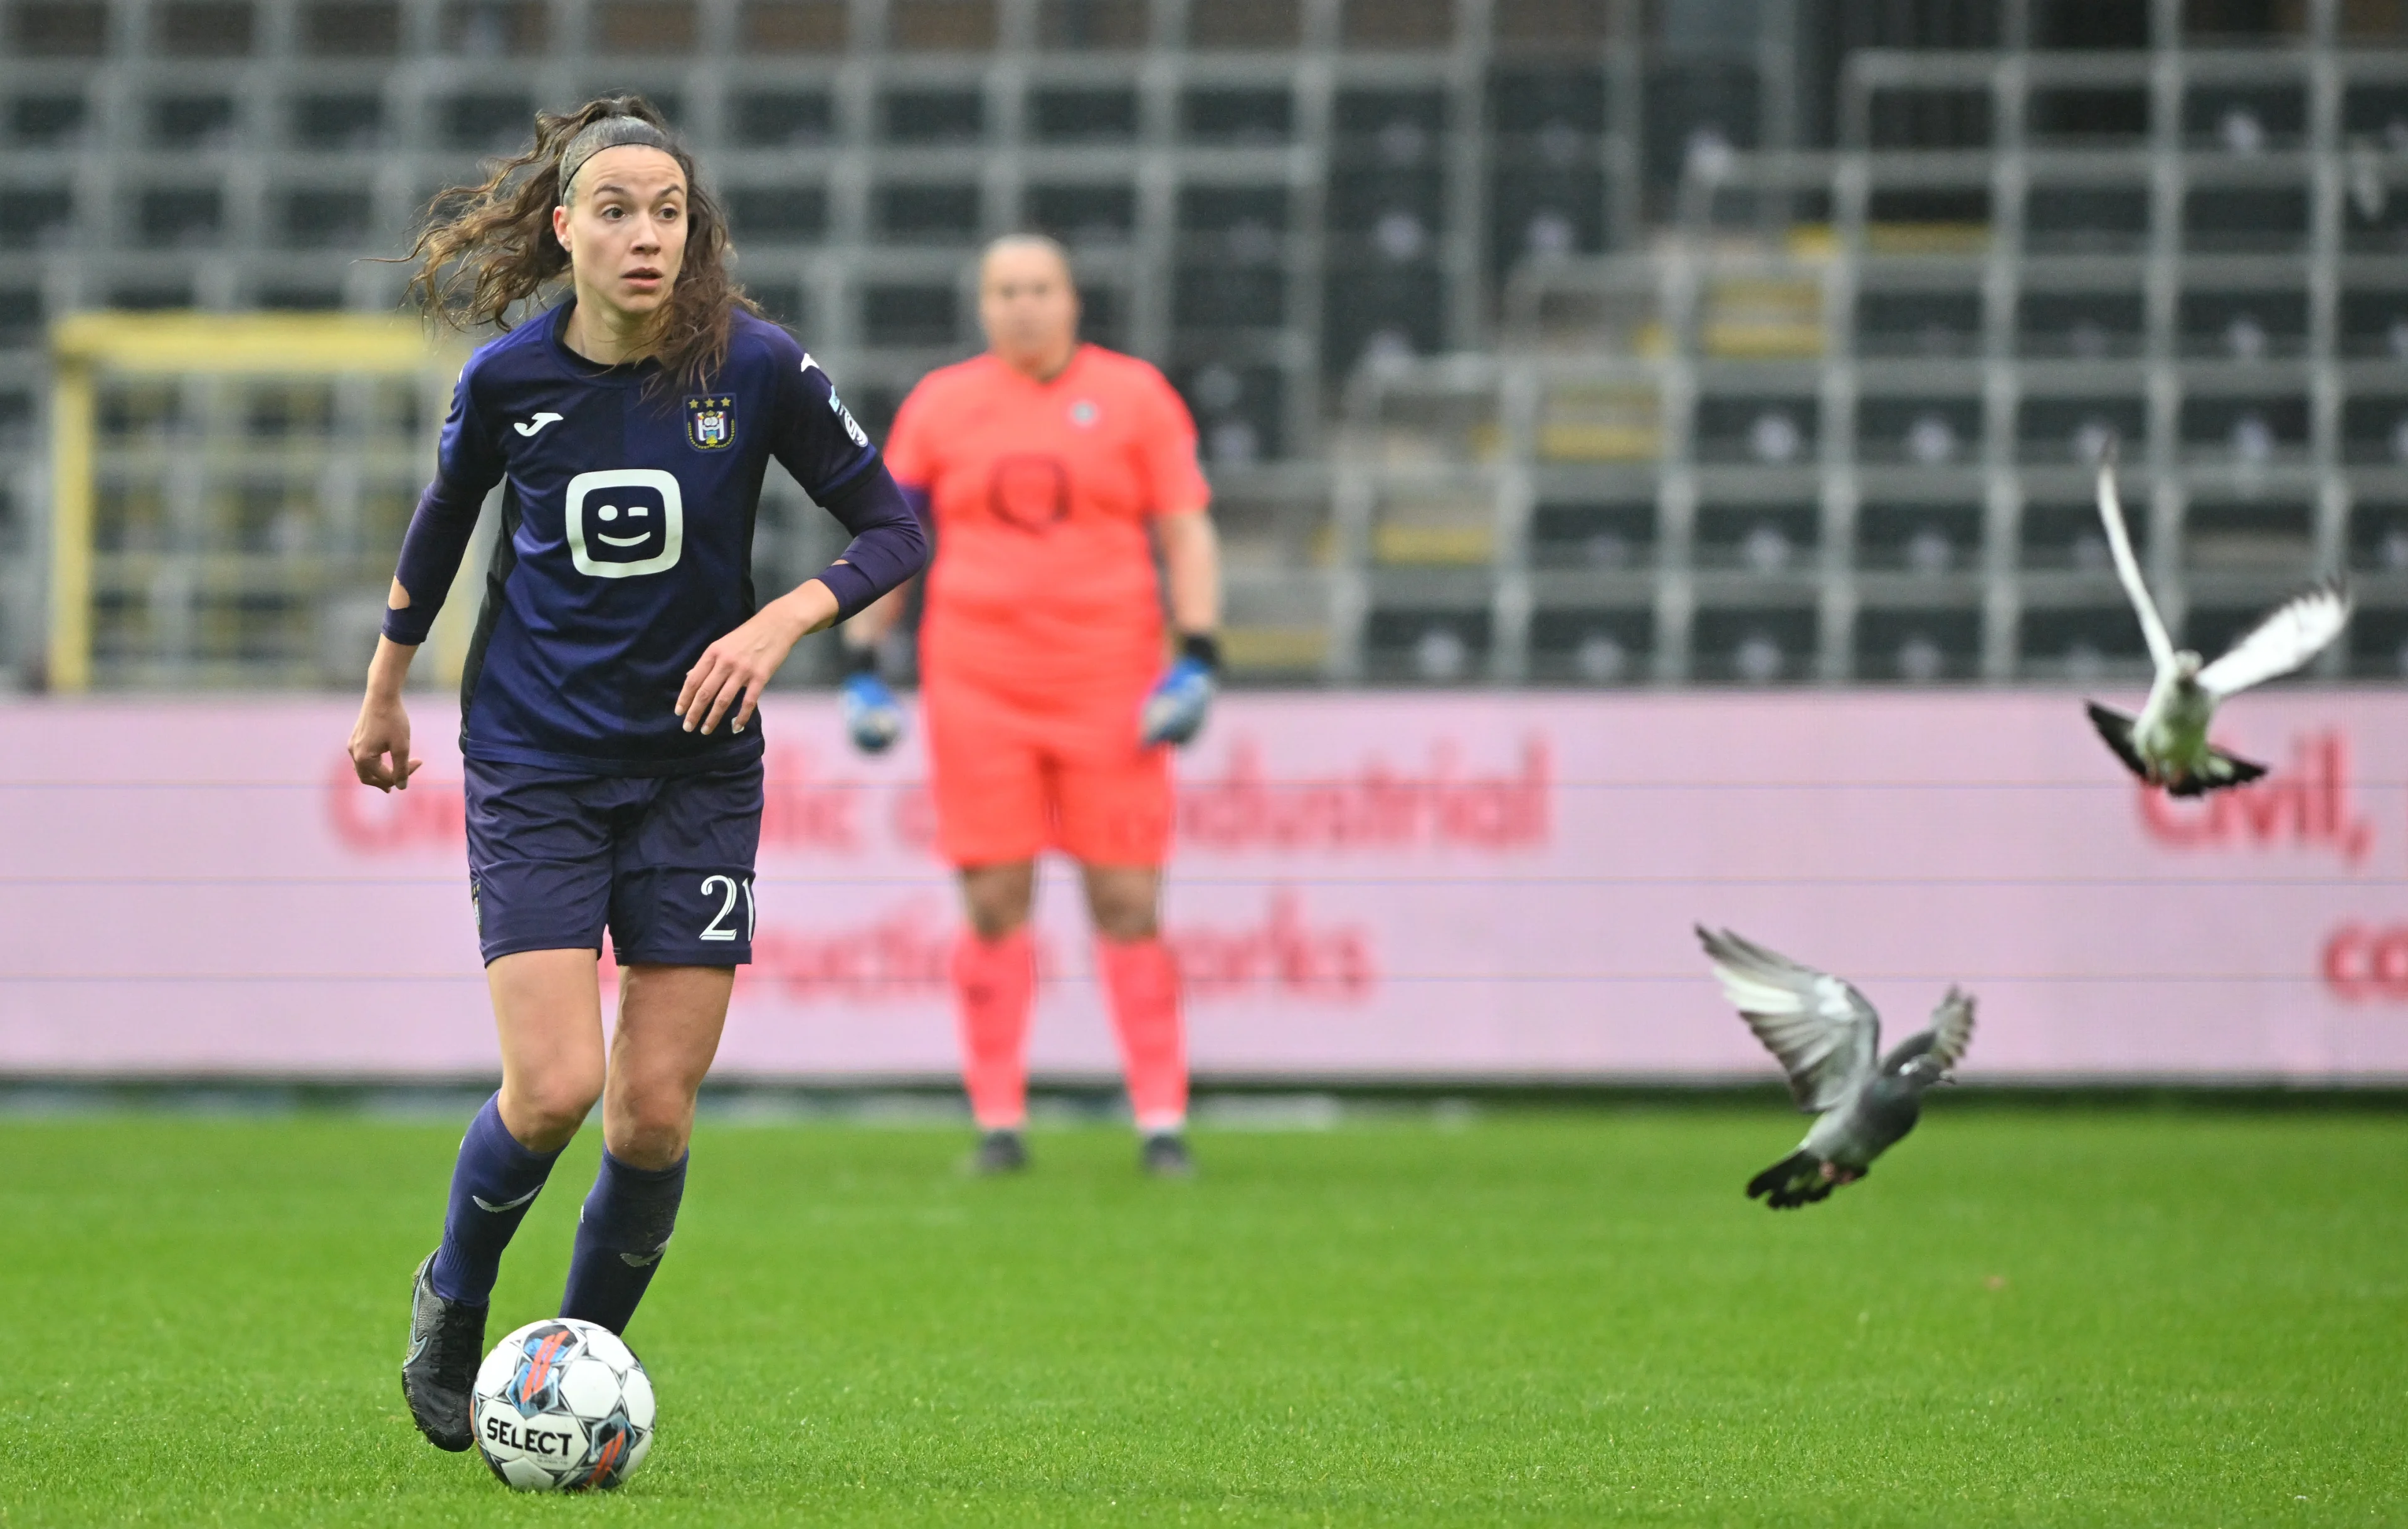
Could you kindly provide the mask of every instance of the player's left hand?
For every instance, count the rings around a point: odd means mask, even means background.
[[[1201,731],[1217,687],[1212,668],[1191,656],[1175,661],[1149,694],[1140,712],[1141,744],[1149,748],[1166,743],[1184,745]]]
[[[711,643],[687,673],[674,711],[684,721],[684,731],[710,734],[724,718],[731,723],[731,731],[741,732],[753,717],[762,691],[802,635],[830,623],[836,613],[835,597],[814,579],[790,594],[767,605],[738,628]]]

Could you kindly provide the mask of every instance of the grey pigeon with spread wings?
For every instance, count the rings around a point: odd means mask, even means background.
[[[2331,642],[2348,621],[2352,602],[2338,579],[2313,585],[2274,609],[2212,664],[2195,651],[2174,649],[2134,556],[2116,490],[2113,454],[2100,468],[2098,506],[2116,571],[2142,627],[2155,675],[2148,697],[2137,718],[2095,702],[2087,703],[2087,714],[2103,740],[2133,773],[2176,797],[2193,797],[2264,776],[2267,768],[2214,746],[2207,732],[2216,705],[2241,691],[2300,668]]]
[[[1727,995],[1784,1069],[1799,1109],[1819,1117],[1795,1151],[1749,1181],[1749,1198],[1765,1197],[1771,1209],[1792,1208],[1827,1198],[1834,1188],[1865,1177],[1872,1161],[1914,1129],[1926,1089],[1954,1079],[1951,1070],[1969,1047],[1974,1022],[1974,999],[1952,987],[1933,1014],[1930,1028],[1911,1037],[1879,1060],[1879,1015],[1852,985],[1728,932],[1698,928],[1697,932]]]

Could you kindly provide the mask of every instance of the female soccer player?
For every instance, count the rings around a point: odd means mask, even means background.
[[[1146,362],[1078,341],[1079,303],[1063,249],[1049,238],[1016,236],[990,246],[981,267],[981,310],[989,353],[925,377],[901,406],[886,448],[895,477],[931,507],[941,547],[928,576],[920,653],[940,850],[957,867],[970,927],[953,961],[968,1094],[982,1137],[972,1166],[997,1173],[1025,1166],[1025,1040],[1036,975],[1028,929],[1035,856],[1050,844],[1079,860],[1096,935],[1094,955],[1119,1039],[1145,1168],[1159,1175],[1193,1172],[1183,1135],[1187,1081],[1176,970],[1157,932],[1157,907],[1173,813],[1166,743],[1186,743],[1201,727],[1218,671],[1219,557],[1191,418],[1169,384]],[[846,631],[856,656],[845,704],[855,743],[874,752],[899,731],[899,714],[875,671],[875,644],[898,603],[890,599]],[[1159,545],[1181,655],[1164,672],[1163,605],[1152,553]]]
[[[404,790],[414,770],[402,681],[454,576],[488,489],[504,483],[499,538],[461,695],[470,887],[500,1042],[504,1079],[461,1143],[440,1246],[416,1271],[404,1391],[417,1426],[440,1449],[465,1450],[489,1298],[504,1248],[596,1099],[603,1103],[604,1155],[580,1219],[561,1313],[624,1331],[667,1246],[681,1194],[696,1091],[720,1041],[736,966],[749,959],[764,751],[752,720],[761,691],[798,639],[861,610],[922,567],[927,547],[918,520],[816,363],[730,284],[724,219],[652,107],[626,96],[538,119],[535,144],[476,188],[447,195],[413,252],[421,303],[446,320],[507,325],[511,309],[566,280],[568,296],[478,351],[459,378],[435,475],[410,521],[350,752],[363,784]],[[756,608],[749,562],[759,490],[771,455],[854,535],[842,558],[796,589]],[[606,1060],[596,962],[606,926],[623,968],[620,1013]]]

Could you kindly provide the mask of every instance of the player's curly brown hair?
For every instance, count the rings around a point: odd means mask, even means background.
[[[661,368],[658,381],[703,391],[725,359],[734,311],[760,311],[731,279],[726,267],[732,249],[723,209],[702,183],[694,159],[671,136],[665,116],[640,94],[596,98],[566,114],[538,113],[533,145],[511,158],[489,162],[487,178],[479,185],[448,187],[430,199],[423,226],[406,259],[416,267],[408,290],[422,310],[459,329],[487,323],[507,330],[514,306],[538,296],[569,272],[570,258],[552,230],[552,210],[563,200],[563,155],[587,129],[613,119],[628,119],[623,141],[654,142],[638,123],[657,130],[657,145],[676,161],[685,177],[687,234],[682,264],[667,301],[655,315],[651,353]]]

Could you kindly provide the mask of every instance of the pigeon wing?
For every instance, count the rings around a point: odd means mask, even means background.
[[[2145,781],[2149,774],[2148,767],[2139,753],[2133,740],[2134,718],[2096,702],[2086,702],[2086,710],[2095,728],[2111,749],[2134,775]]]
[[[2112,454],[2100,466],[2097,492],[2098,508],[2117,574],[2139,619],[2155,671],[2161,672],[2172,665],[2173,654],[2172,642],[2142,574],[2130,542],[2114,480],[2115,460]]]
[[[2198,683],[2217,701],[2300,668],[2330,643],[2346,624],[2352,608],[2349,597],[2338,580],[2329,580],[2299,594],[2274,609],[2222,656],[2200,671]]]
[[[1883,1071],[1892,1073],[1917,1055],[1930,1055],[1943,1069],[1955,1066],[1968,1051],[1974,1028],[1975,999],[1952,986],[1933,1012],[1929,1028],[1902,1041],[1883,1061]]]
[[[1725,991],[1760,1040],[1784,1067],[1793,1096],[1802,1112],[1822,1112],[1842,1102],[1872,1068],[1880,1039],[1878,1014],[1855,988],[1842,980],[1799,963],[1727,930],[1712,932],[1700,927],[1697,931]]]

